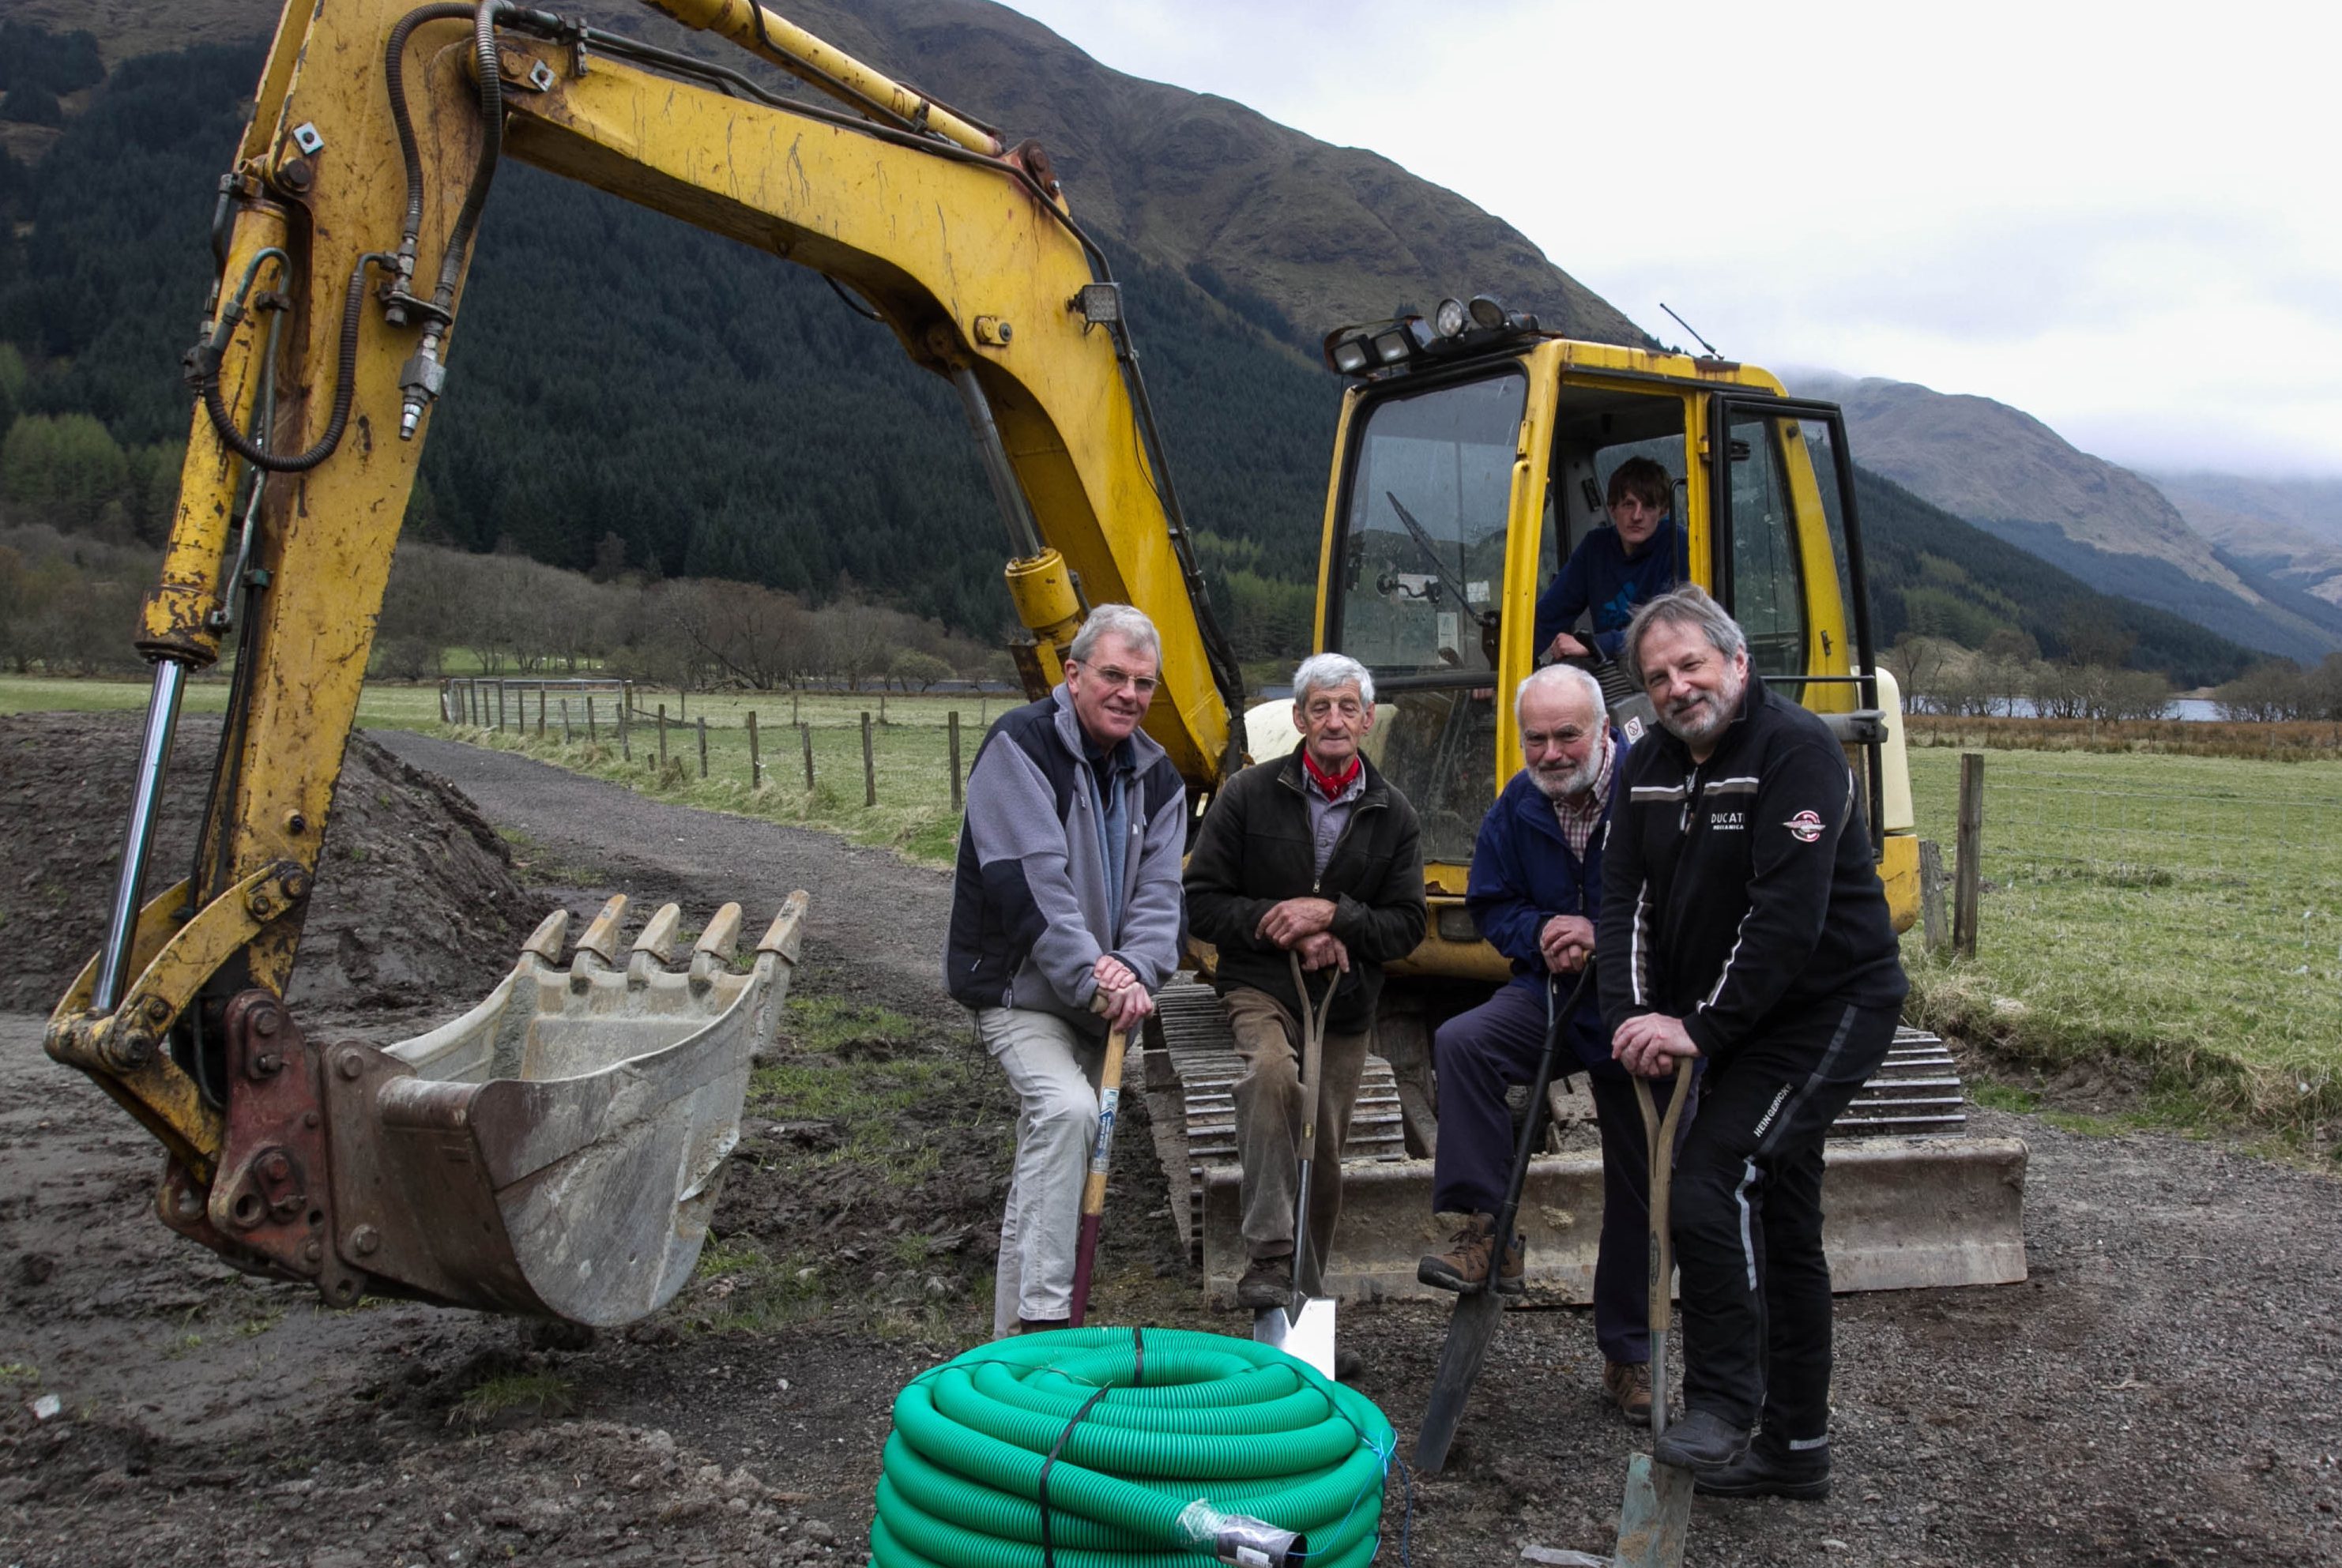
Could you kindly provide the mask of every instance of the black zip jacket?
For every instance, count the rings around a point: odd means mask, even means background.
[[[1246,767],[1223,787],[1205,815],[1187,863],[1184,880],[1189,931],[1216,949],[1216,987],[1245,984],[1271,994],[1299,1015],[1286,950],[1253,934],[1269,907],[1287,898],[1316,895],[1336,905],[1330,930],[1347,947],[1352,965],[1335,993],[1326,1027],[1336,1034],[1365,1030],[1372,1021],[1385,964],[1410,953],[1424,936],[1426,910],[1417,816],[1410,803],[1367,762],[1365,785],[1319,878],[1298,745],[1286,758]],[[1322,993],[1324,972],[1309,974],[1313,1003]]]
[[[1603,1015],[1613,1031],[1628,1017],[1654,1012],[1678,1017],[1703,1054],[1719,1064],[1771,1020],[1827,1002],[1880,1007],[1899,1004],[1908,988],[1855,783],[1844,750],[1818,717],[1768,690],[1752,671],[1739,712],[1706,763],[1695,764],[1682,740],[1660,728],[1630,751],[1605,853],[1603,914],[1597,937]]]

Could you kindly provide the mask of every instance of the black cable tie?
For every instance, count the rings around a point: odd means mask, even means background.
[[[1059,1453],[1077,1425],[1110,1390],[1111,1384],[1098,1388],[1071,1416],[1049,1452],[1039,1473],[1036,1499],[1040,1509],[1041,1543],[1045,1568],[1056,1568],[1048,1499],[1048,1479],[1050,1469],[1056,1463]]]
[[[1134,1357],[1133,1387],[1143,1385],[1144,1353],[1143,1341],[1143,1329],[1137,1325],[1132,1327]]]

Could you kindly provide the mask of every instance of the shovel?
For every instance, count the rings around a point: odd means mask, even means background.
[[[1689,1470],[1657,1463],[1651,1454],[1636,1453],[1630,1457],[1616,1551],[1608,1557],[1567,1551],[1540,1551],[1536,1560],[1554,1568],[1682,1568],[1695,1478]],[[1650,1260],[1648,1278],[1653,1444],[1666,1430],[1669,1394],[1665,1340],[1671,1319],[1668,1287],[1673,1269],[1669,1227],[1669,1200],[1674,1138],[1682,1110],[1690,1094],[1694,1059],[1678,1060],[1674,1094],[1663,1122],[1658,1118],[1647,1083],[1638,1076],[1634,1080],[1650,1153]]]
[[[1116,1029],[1109,1034],[1101,1072],[1098,1120],[1082,1196],[1076,1260],[1069,1312],[1070,1326],[1084,1327],[1107,1183],[1127,1040],[1126,1030]]]
[[[1472,1386],[1476,1382],[1504,1306],[1499,1293],[1488,1287],[1499,1268],[1517,1219],[1528,1164],[1545,1132],[1548,1091],[1558,1060],[1566,1021],[1576,1010],[1595,969],[1589,957],[1566,1003],[1558,1002],[1556,978],[1548,974],[1546,991],[1548,1016],[1543,1049],[1535,1075],[1526,1120],[1518,1141],[1504,1199],[1496,1216],[1489,1281],[1458,1296],[1418,1438],[1414,1464],[1423,1473],[1437,1473],[1443,1467]]]
[[[1322,1293],[1323,1259],[1316,1256],[1309,1219],[1316,1127],[1316,1117],[1326,1021],[1340,977],[1337,970],[1320,1006],[1312,1008],[1308,985],[1297,955],[1288,954],[1304,1028],[1300,1080],[1304,1094],[1304,1115],[1298,1142],[1292,1297],[1286,1305],[1257,1310],[1253,1338],[1310,1364],[1330,1380],[1335,1374],[1336,1301]]]

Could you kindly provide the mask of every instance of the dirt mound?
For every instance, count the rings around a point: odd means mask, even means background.
[[[425,1006],[445,1011],[477,1001],[509,965],[536,912],[515,880],[505,844],[454,785],[397,760],[363,734],[353,734],[336,793],[289,1000],[325,1013]],[[0,982],[0,1007],[48,1010],[101,943],[135,764],[140,719],[131,714],[39,714],[0,717],[0,928],[7,934],[12,962]],[[148,875],[149,897],[186,874],[220,729],[216,717],[183,720],[160,815],[157,850]]]

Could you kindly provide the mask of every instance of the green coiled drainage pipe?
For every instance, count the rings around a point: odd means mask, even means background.
[[[1279,1351],[1255,1342],[1189,1331],[1092,1327],[1026,1334],[977,1347],[916,1378],[896,1396],[877,1494],[869,1559],[876,1568],[1191,1568],[1208,1558],[1256,1568],[1366,1568],[1378,1545],[1384,1478],[1396,1443],[1387,1420],[1372,1402]]]

